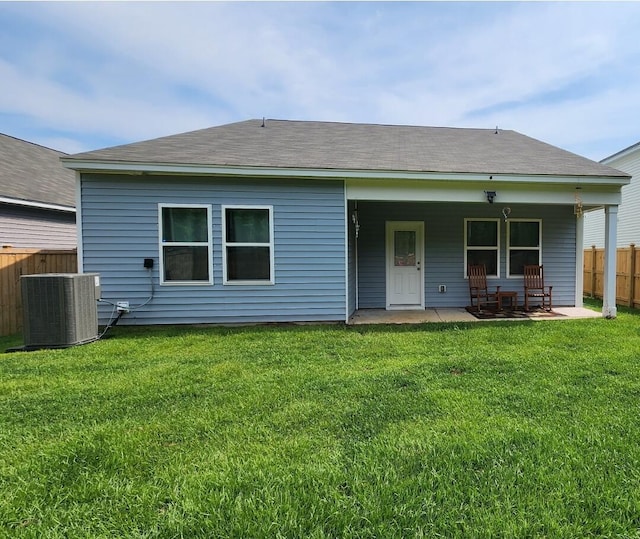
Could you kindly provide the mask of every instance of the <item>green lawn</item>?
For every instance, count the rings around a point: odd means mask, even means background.
[[[230,328],[115,328],[109,339],[76,348],[0,355],[0,537],[187,537],[217,538],[424,537],[640,537],[640,314],[621,309],[617,320],[592,320],[386,326],[273,326]],[[0,349],[20,342],[15,339],[0,339]]]

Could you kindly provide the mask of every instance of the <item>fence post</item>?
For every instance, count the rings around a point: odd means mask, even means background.
[[[591,262],[591,271],[590,275],[591,285],[591,298],[596,298],[596,246],[592,244],[591,251],[592,249]]]
[[[635,244],[631,243],[629,251],[630,258],[629,271],[629,300],[628,305],[632,308],[634,307],[635,287],[635,274],[636,270],[635,265]]]

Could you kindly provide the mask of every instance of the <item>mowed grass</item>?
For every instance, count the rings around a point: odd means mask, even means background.
[[[640,537],[640,314],[622,310],[616,320],[593,320],[351,327],[335,325],[220,328],[115,328],[109,339],[70,349],[0,355],[0,536],[44,538],[107,537],[297,538],[346,537]],[[16,344],[15,339],[3,339],[0,345]]]

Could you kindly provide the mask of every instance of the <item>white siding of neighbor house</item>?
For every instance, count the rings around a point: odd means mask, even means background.
[[[91,175],[84,174],[81,189],[83,271],[100,273],[103,298],[111,302],[128,301],[133,310],[121,319],[120,324],[228,323],[295,321],[344,321],[346,308],[344,183],[337,181],[215,179],[192,177]],[[212,209],[213,247],[213,285],[159,285],[158,203],[173,204],[210,204]],[[221,209],[223,205],[273,205],[275,272],[275,285],[224,285],[222,269]],[[151,296],[150,273],[142,267],[144,258],[153,258],[153,298],[148,304],[136,309]],[[100,323],[106,323],[112,314],[111,305],[101,304]]]
[[[75,213],[10,205],[0,204],[0,245],[10,245],[16,248],[58,249],[64,250],[76,248],[77,240],[75,217]]]
[[[358,242],[359,265],[359,308],[385,308],[385,243],[384,239],[385,221],[423,221],[425,225],[425,249],[424,270],[426,307],[460,307],[469,305],[468,281],[464,278],[464,218],[500,218],[500,278],[488,280],[490,286],[501,285],[503,290],[517,290],[519,303],[523,301],[523,283],[521,277],[506,278],[506,262],[507,230],[501,212],[502,206],[495,204],[398,203],[359,202],[360,234]],[[572,206],[554,205],[541,206],[527,205],[511,205],[511,219],[542,219],[542,261],[545,271],[545,281],[553,287],[553,303],[557,306],[571,306],[575,305],[576,245],[576,221]],[[437,291],[440,284],[446,285],[447,290],[444,294]]]
[[[631,182],[621,188],[621,194],[622,202],[619,207],[618,212],[617,237],[617,247],[625,247],[632,243],[640,247],[640,147],[633,152],[607,162],[608,165],[632,175]],[[604,247],[604,236],[605,224],[604,209],[584,213],[584,247],[588,248],[594,245],[600,248]]]

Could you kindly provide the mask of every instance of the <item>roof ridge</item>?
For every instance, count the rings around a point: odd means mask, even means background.
[[[474,127],[446,126],[407,124],[377,123],[341,121],[319,120],[304,120],[273,118],[255,118],[249,121],[270,122],[268,121],[308,124],[322,124],[345,125],[358,126],[377,127],[393,127],[427,129],[460,130],[464,130],[468,131],[472,130],[481,131],[495,131],[496,129],[501,132],[514,132],[513,130],[494,127],[490,128]],[[233,123],[243,123],[248,120],[236,122],[226,125],[233,125]]]

